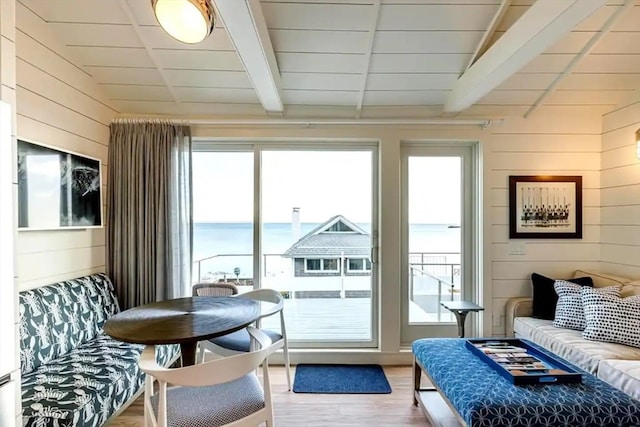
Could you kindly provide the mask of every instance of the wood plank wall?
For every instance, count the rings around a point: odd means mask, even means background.
[[[15,8],[15,0],[0,0],[0,99],[11,106],[11,141],[11,152],[15,153],[16,141],[16,61],[15,57],[16,47]],[[15,370],[12,374],[12,378],[15,379],[15,412],[16,416],[15,425],[21,425],[21,408],[20,375],[19,370]],[[17,191],[17,164],[13,165],[12,176],[13,200],[16,201]],[[12,286],[14,290],[14,303],[17,307],[17,294],[14,281],[7,283],[0,283],[0,286]],[[16,345],[17,350],[18,310],[15,310],[14,329],[15,327]],[[14,233],[14,240],[13,245],[15,250],[15,238],[18,233]],[[3,206],[4,209],[11,209],[13,206]],[[16,360],[19,360],[16,353]]]
[[[604,115],[602,126],[602,171],[601,194],[602,203],[601,222],[601,255],[603,271],[634,278],[640,280],[640,161],[636,154],[635,130],[640,129],[640,93],[635,99],[611,112]]]
[[[101,91],[88,74],[71,61],[63,45],[58,43],[44,21],[18,1],[16,7],[17,137],[100,159],[102,163],[103,200],[106,200],[106,187],[108,159],[109,124],[118,112],[109,105]],[[104,270],[105,266],[105,228],[95,229],[42,231],[19,231],[17,243],[17,281],[19,291]],[[106,218],[106,206],[103,214]]]
[[[490,240],[491,252],[490,257],[492,292],[492,331],[496,336],[505,334],[504,310],[507,300],[512,297],[531,295],[530,274],[536,272],[552,278],[569,278],[577,268],[590,270],[599,269],[600,252],[600,114],[590,114],[587,110],[542,108],[527,119],[514,118],[507,120],[503,126],[496,127],[487,146],[485,165],[485,179],[489,181],[490,193],[486,195],[485,203],[490,206],[489,215],[490,228],[485,237]],[[509,239],[508,202],[508,175],[579,175],[583,177],[583,239]],[[511,254],[513,244],[524,243],[525,255]]]

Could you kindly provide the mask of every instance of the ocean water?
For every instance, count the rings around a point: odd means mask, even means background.
[[[194,277],[198,277],[198,263],[200,269],[199,276],[235,278],[234,269],[240,268],[239,277],[252,277],[253,227],[251,223],[195,223],[193,245]],[[447,225],[439,224],[410,224],[410,252],[449,253],[460,253],[460,228],[451,228]],[[282,258],[280,255],[296,242],[290,223],[265,223],[263,227],[263,248],[265,272],[268,277],[286,273],[291,263],[290,259]],[[319,225],[318,223],[301,223],[300,237],[305,235]],[[370,232],[370,224],[357,224],[366,231]]]

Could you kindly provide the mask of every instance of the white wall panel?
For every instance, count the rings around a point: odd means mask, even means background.
[[[165,70],[164,74],[167,78],[169,84],[173,86],[202,87],[242,88],[251,88],[253,87],[245,71],[217,71],[195,70]]]
[[[144,47],[109,47],[87,46],[66,46],[70,56],[75,59],[77,63],[83,66],[129,67],[151,68],[155,66]]]
[[[56,127],[30,118],[23,115],[18,115],[17,120],[20,137],[29,140],[42,143],[47,143],[52,146],[59,147],[66,150],[85,154],[91,157],[102,159],[103,165],[107,165],[108,145],[108,141],[94,141],[69,132],[65,129]]]
[[[340,74],[318,73],[306,73],[284,72],[281,75],[282,89],[313,90],[327,90],[331,91],[338,90],[351,90],[361,84],[363,78],[361,74]],[[370,75],[369,80],[372,80]]]
[[[68,249],[36,253],[22,254],[18,257],[18,271],[20,284],[24,281],[47,280],[48,277],[53,276],[60,277],[68,273],[72,273],[68,278],[75,277],[72,274],[79,270],[97,268],[105,265],[105,245],[102,246]],[[56,238],[49,232],[33,232],[40,233],[41,238]]]
[[[618,73],[614,74],[592,73],[572,73],[565,77],[558,85],[558,89],[591,90],[618,90],[623,89],[630,90],[637,89],[640,85],[640,72],[636,73]]]
[[[101,46],[124,47],[143,47],[143,46],[133,27],[125,25],[116,25],[76,23],[58,23],[52,22],[48,25],[54,31],[60,42],[66,45],[85,46]]]
[[[290,3],[277,3],[263,2],[262,9],[269,29],[296,29],[331,30],[368,31],[373,10],[370,5],[336,4]]]
[[[52,100],[64,100],[64,107],[73,111],[89,117],[103,124],[108,125],[113,117],[115,113],[114,109],[80,91],[74,86],[72,82],[68,83],[61,80],[46,73],[21,59],[16,60],[16,68],[17,72],[20,76],[20,83],[22,87],[47,99]]]
[[[173,99],[170,92],[166,86],[140,85],[116,84],[101,84],[106,94],[113,100],[140,100],[151,101],[155,100],[160,101],[172,101]]]
[[[260,102],[254,90],[250,89],[211,88],[175,87],[174,91],[179,102],[205,102],[228,103],[241,103],[256,104]]]
[[[612,147],[609,143],[608,139],[610,136],[611,132],[627,127],[627,126],[631,128],[616,136],[613,142],[616,140],[621,140],[621,144],[624,145],[624,141],[629,140],[626,138],[629,130],[633,132],[635,130],[634,125],[640,125],[640,93],[639,95],[639,99],[625,106],[623,106],[610,113],[604,115],[603,120],[603,133],[607,142],[603,147],[604,150]]]
[[[444,32],[432,31],[380,31],[376,33],[373,48],[373,53],[462,53],[473,54],[485,31],[448,31]]]
[[[435,90],[452,89],[459,76],[459,73],[416,73],[412,74],[408,73],[397,74],[393,73],[373,73],[368,75],[367,82],[367,90]]]
[[[634,132],[640,127],[640,101],[633,101],[627,105],[621,106],[603,117],[602,126],[602,226],[601,233],[603,270],[640,279],[640,160],[636,156]],[[634,11],[640,11],[640,7],[633,7]]]
[[[434,90],[417,90],[395,91],[375,91],[365,90],[364,105],[443,105],[450,91]]]
[[[356,106],[358,101],[359,93],[355,91],[316,91],[294,90],[282,90],[282,99],[287,104],[315,105],[319,104],[345,106]]]
[[[79,112],[74,111],[65,106],[62,99],[58,102],[51,100],[20,86],[21,81],[18,77],[18,88],[16,92],[18,101],[18,114],[23,115],[50,125],[56,127],[61,127],[71,132],[86,138],[101,141],[108,141],[109,135],[109,129],[108,124],[102,123]],[[20,136],[20,129],[18,129],[18,136]]]
[[[436,4],[409,5],[405,4],[382,4],[377,29],[382,30],[419,30],[423,29],[442,30],[483,31],[487,28],[498,8],[498,5],[478,4],[471,2],[465,4],[465,12],[460,14],[460,9],[456,5]]]
[[[365,55],[343,54],[326,54],[275,52],[279,68],[281,72],[299,72],[322,73],[354,73],[358,74],[363,72],[366,58]]]
[[[52,34],[44,21],[18,2],[17,17],[18,34],[16,46],[17,66],[17,137],[98,158],[103,162],[103,180],[106,180],[107,150],[109,139],[109,123],[117,112],[104,97],[102,88],[98,87],[89,74],[69,61],[70,54]],[[17,242],[17,283],[20,290],[43,285],[79,276],[89,272],[105,271],[105,228],[98,229],[47,231],[19,231]],[[86,7],[93,7],[98,14],[105,7],[87,6],[87,2],[78,2],[77,6],[87,13]],[[103,185],[103,201],[106,200],[106,186]],[[54,7],[50,12],[55,15]]]
[[[464,70],[472,54],[452,54],[448,55],[442,54],[375,54],[371,54],[370,73],[462,73]]]
[[[607,225],[603,224],[601,227],[602,235],[602,244],[624,245],[640,247],[640,232],[636,225]]]
[[[154,68],[113,68],[97,66],[84,66],[91,77],[93,77],[97,83],[106,84],[129,84],[152,85],[160,85],[164,84],[161,74]]]
[[[201,69],[208,70],[237,71],[244,71],[244,67],[238,55],[235,51],[188,50],[154,50],[154,54],[158,61],[160,66],[166,69],[182,69],[197,70]]]
[[[273,29],[268,32],[275,52],[338,53],[364,54],[368,48],[369,38],[369,33],[362,31],[322,31],[287,29]]]

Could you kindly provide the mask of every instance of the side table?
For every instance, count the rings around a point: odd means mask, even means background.
[[[465,336],[465,321],[467,316],[469,312],[474,312],[483,311],[484,308],[474,303],[466,301],[441,301],[441,305],[454,314],[456,318],[458,326],[459,337],[462,338]]]

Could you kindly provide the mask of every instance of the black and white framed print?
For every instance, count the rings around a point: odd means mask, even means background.
[[[18,151],[17,167],[18,177],[18,228],[22,230],[44,230],[66,228],[80,228],[101,227],[103,223],[102,214],[101,165],[100,160],[18,139]]]
[[[509,238],[563,238],[578,239],[582,238],[582,176],[509,176]]]

